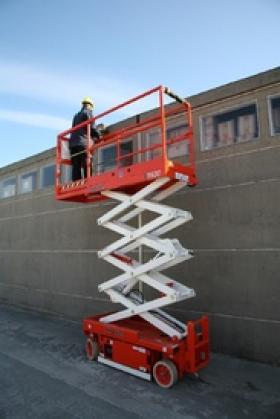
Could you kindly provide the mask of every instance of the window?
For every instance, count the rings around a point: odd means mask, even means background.
[[[100,149],[100,156],[98,165],[99,167],[99,172],[114,170],[116,166],[117,153],[117,149],[116,145],[112,145],[107,147]],[[120,151],[122,157],[133,152],[133,144],[132,140],[128,141],[122,142],[120,146]],[[120,162],[121,167],[130,166],[133,162],[133,156],[129,156],[121,159]]]
[[[146,153],[146,160],[152,160],[161,157],[162,153],[162,143],[161,132],[159,128],[158,128],[151,131],[146,134],[146,147],[152,147],[158,145],[158,147],[151,149],[153,150],[148,150]]]
[[[14,177],[15,178],[10,178],[2,181],[2,192],[1,196],[4,198],[5,198],[17,195],[16,194],[16,178]]]
[[[101,158],[100,165],[101,171],[105,171],[107,170],[114,169],[114,168],[116,164],[116,146],[112,145],[114,146],[110,146],[101,150]]]
[[[20,178],[20,185],[19,189],[20,193],[28,193],[34,191],[36,188],[37,176],[37,172],[33,171],[35,172],[31,172],[21,175]]]
[[[257,108],[256,104],[251,104],[235,109],[230,110],[220,114],[206,116],[201,119],[201,149],[202,151],[228,145],[252,140],[258,137],[259,133],[257,113]]]
[[[188,144],[187,140],[183,140],[176,143],[168,145],[168,158],[170,159],[178,157],[185,156],[188,154]],[[166,134],[167,141],[174,139],[175,139],[181,135],[185,134],[187,130],[187,126],[186,124],[182,124],[177,126],[171,127],[167,129]]]
[[[66,184],[71,181],[72,177],[72,167],[71,165],[67,165],[63,164],[62,166],[61,164],[61,182],[62,184]]]
[[[160,146],[154,149],[147,152],[146,159],[150,160],[162,157],[162,138],[160,129],[155,129],[146,134],[147,136],[146,147],[151,147],[156,145]],[[188,153],[188,144],[187,140],[183,140],[173,144],[168,144],[168,148],[167,153],[169,159],[173,159],[177,157],[186,156]],[[181,123],[180,125],[172,126],[167,128],[166,133],[166,138],[167,142],[174,140],[181,135],[185,134],[187,131],[187,127],[186,123]]]
[[[269,98],[269,106],[270,104],[269,111],[270,117],[271,135],[273,135],[280,134],[280,95],[278,96]]]
[[[54,186],[55,182],[55,165],[48,165],[50,166],[43,167],[41,170],[41,188],[45,188],[50,186]]]

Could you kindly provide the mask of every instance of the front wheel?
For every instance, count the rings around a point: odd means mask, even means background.
[[[95,360],[98,358],[99,352],[99,346],[98,342],[94,339],[90,338],[87,338],[85,346],[85,348],[88,360],[91,361]]]
[[[153,368],[153,375],[154,379],[159,386],[163,388],[169,388],[173,386],[178,380],[178,373],[177,369],[175,365],[171,360],[168,359],[164,359],[157,362],[156,363]]]

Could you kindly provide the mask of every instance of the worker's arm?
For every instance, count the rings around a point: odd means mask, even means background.
[[[99,140],[101,136],[100,133],[96,127],[94,121],[91,125],[91,136],[94,140],[95,142]],[[93,116],[92,112],[88,109],[84,109],[84,112],[86,116],[86,119],[91,119]]]
[[[92,124],[91,129],[91,137],[94,139],[95,143],[97,139],[97,143],[101,138],[101,136],[98,130],[98,128],[97,130],[94,124]]]

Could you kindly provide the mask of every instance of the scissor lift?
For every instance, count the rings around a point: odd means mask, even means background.
[[[98,286],[99,291],[107,294],[112,301],[124,307],[119,311],[95,315],[84,320],[83,329],[86,336],[86,352],[88,358],[127,372],[147,380],[154,379],[161,387],[168,388],[187,373],[196,373],[209,363],[209,337],[207,316],[185,323],[178,320],[162,309],[167,306],[195,296],[195,291],[161,272],[166,269],[193,257],[193,252],[183,247],[177,239],[162,238],[166,233],[192,220],[190,212],[162,204],[163,200],[187,186],[193,186],[197,183],[193,154],[193,135],[191,105],[163,86],[159,86],[87,121],[78,127],[89,124],[150,95],[158,95],[159,107],[141,118],[138,116],[108,133],[90,150],[90,132],[88,128],[87,172],[82,180],[75,182],[64,182],[62,166],[72,164],[63,151],[71,133],[76,127],[58,135],[57,157],[56,192],[57,199],[69,201],[90,202],[106,199],[117,201],[117,205],[97,220],[98,224],[122,236],[98,252],[99,257],[123,272]],[[180,130],[168,136],[169,128],[174,120],[185,121]],[[113,164],[104,163],[101,152],[109,148],[114,155]],[[172,97],[176,102],[164,107],[164,95]],[[123,146],[130,139],[134,149],[123,152]],[[143,223],[143,212],[150,213]],[[145,248],[145,261],[142,255]]]

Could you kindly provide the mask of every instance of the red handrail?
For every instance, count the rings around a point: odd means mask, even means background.
[[[64,131],[57,136],[57,158],[56,185],[58,189],[60,185],[61,169],[61,164],[71,164],[71,160],[62,158],[62,141],[69,142],[69,135],[82,127],[87,127],[87,143],[85,152],[87,156],[87,171],[86,176],[88,179],[91,175],[91,164],[90,135],[90,126],[99,119],[134,103],[150,95],[158,93],[159,107],[150,111],[153,115],[149,117],[144,117],[136,122],[130,124],[104,136],[102,140],[93,146],[93,153],[96,153],[102,147],[112,145],[116,145],[116,168],[120,167],[121,160],[158,149],[162,150],[161,158],[166,166],[168,161],[167,150],[167,146],[182,141],[187,141],[188,145],[188,164],[194,168],[194,163],[192,133],[193,133],[192,123],[191,106],[188,102],[174,94],[168,89],[162,86],[158,86],[150,90],[109,109],[74,127]],[[142,147],[136,151],[121,155],[121,143],[125,140],[141,132],[146,132],[154,128],[158,128],[160,133],[159,142],[149,146]],[[166,138],[166,119],[176,114],[184,114],[186,119],[186,132],[168,140]],[[164,98],[164,94],[169,94],[169,96],[176,99],[180,103],[173,104],[165,109]]]

